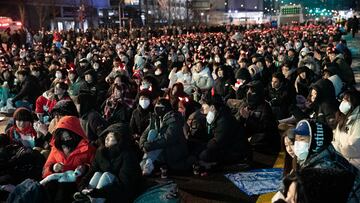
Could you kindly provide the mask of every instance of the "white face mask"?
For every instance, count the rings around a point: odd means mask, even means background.
[[[55,77],[58,79],[62,79],[62,73],[60,72],[56,72]]]
[[[155,75],[158,75],[156,76],[161,75],[162,71],[158,69],[155,71]]]
[[[206,119],[208,124],[212,124],[213,120],[214,122],[215,117],[215,113],[213,111],[209,111],[206,117]]]
[[[295,141],[294,144],[294,154],[297,156],[298,160],[303,161],[307,158],[309,152],[309,148],[310,146],[308,142],[302,141]]]
[[[351,108],[351,104],[347,101],[342,101],[339,107],[340,112],[344,114],[345,115],[349,112]]]
[[[148,99],[143,99],[139,100],[139,105],[140,105],[142,109],[147,109],[148,108],[150,104],[150,100]]]
[[[93,65],[93,69],[96,70],[100,69],[99,68],[99,64],[98,63],[94,63]]]

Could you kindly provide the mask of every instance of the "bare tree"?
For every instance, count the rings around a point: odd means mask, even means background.
[[[24,25],[25,25],[25,17],[26,13],[25,4],[25,0],[16,0],[17,2],[19,14],[21,23]]]
[[[39,18],[39,26],[42,27],[44,26],[46,19],[48,15],[49,7],[46,3],[47,3],[47,0],[39,0],[33,3],[35,3],[34,5]]]

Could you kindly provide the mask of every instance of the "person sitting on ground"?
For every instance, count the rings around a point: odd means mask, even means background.
[[[130,121],[130,127],[133,138],[138,141],[140,137],[147,127],[148,127],[150,119],[151,114],[153,111],[153,103],[151,99],[151,92],[147,90],[141,90],[139,94],[139,102],[138,106],[132,113],[132,115]]]
[[[17,72],[17,79],[19,80],[21,87],[21,89],[11,101],[14,107],[31,107],[36,104],[35,103],[37,97],[41,95],[38,79],[31,75],[30,75],[28,71],[26,70],[20,70],[18,71]]]
[[[173,110],[169,100],[162,98],[157,101],[154,109],[155,115],[151,117],[149,125],[140,138],[139,146],[144,152],[148,154],[157,150],[161,151],[150,156],[146,156],[141,165],[142,165],[143,174],[147,175],[151,174],[156,165],[168,168],[170,172],[183,171],[191,169],[192,161],[188,157],[188,151],[183,129],[184,123],[184,119],[178,111]]]
[[[297,159],[297,163],[299,164],[299,169],[312,168],[332,169],[343,170],[347,171],[351,173],[355,176],[355,181],[347,202],[359,202],[360,198],[360,176],[358,172],[358,169],[353,166],[343,157],[336,151],[334,147],[331,143],[333,136],[331,128],[325,124],[320,122],[315,121],[301,120],[297,125],[294,131],[295,136],[294,149],[294,153]]]
[[[271,107],[265,100],[264,91],[264,87],[260,81],[253,81],[246,85],[249,87],[244,104],[239,108],[239,112],[237,114],[237,118],[245,130],[244,134],[248,136],[251,145],[254,150],[257,151],[269,153],[275,153],[279,151],[280,147],[280,136],[278,130],[278,123],[275,116],[272,111]]]
[[[354,181],[354,175],[346,171],[330,169],[308,168],[309,169],[304,169],[296,173],[291,174],[284,179],[283,182],[285,186],[285,195],[272,203],[284,203],[288,202],[301,203],[305,202],[310,203],[346,202],[348,199],[351,192]]]
[[[78,118],[74,116],[63,116],[58,122],[54,134],[54,139],[50,146],[52,146],[50,154],[43,168],[43,179],[55,173],[60,173],[70,171],[80,170],[82,176],[89,168],[90,164],[91,164],[95,154],[95,148],[91,146],[81,126]],[[77,185],[73,182],[63,182],[51,181],[45,184],[46,189],[52,198],[53,202],[71,202],[72,196],[77,190]]]
[[[360,170],[360,93],[356,90],[351,90],[344,93],[342,102],[339,107],[340,112],[338,118],[339,122],[334,132],[334,138],[332,143],[337,152],[338,152],[345,158],[353,165]]]
[[[133,202],[135,196],[138,192],[142,182],[141,172],[133,142],[128,130],[129,126],[126,124],[113,124],[103,131],[100,136],[104,139],[101,146],[97,149],[94,161],[93,162],[88,173],[82,178],[80,185],[81,193],[89,196],[92,201],[96,200],[96,202],[117,202],[121,199],[122,202]],[[77,195],[80,200],[79,195],[79,192]]]
[[[237,122],[235,118],[231,113],[230,109],[226,106],[221,96],[213,93],[214,92],[210,92],[201,99],[204,114],[206,114],[207,129],[207,133],[210,138],[203,150],[199,155],[200,165],[209,166],[213,163],[228,164],[228,163],[241,162],[248,163],[251,159],[251,154],[249,144],[242,128]]]

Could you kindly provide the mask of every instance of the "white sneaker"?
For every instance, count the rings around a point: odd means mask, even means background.
[[[145,164],[144,164],[142,169],[142,173],[144,176],[148,176],[149,175],[153,172],[154,168],[153,162],[149,159],[148,158],[145,162]]]

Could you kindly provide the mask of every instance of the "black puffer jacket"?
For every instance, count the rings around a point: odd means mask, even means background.
[[[271,106],[273,112],[278,120],[286,118],[289,116],[289,109],[291,105],[295,103],[295,91],[287,80],[283,80],[282,84],[281,84],[280,88],[276,89],[271,87],[271,84],[269,87],[268,96],[267,100]]]
[[[188,152],[186,140],[184,134],[183,128],[184,124],[184,120],[180,113],[175,111],[170,111],[164,115],[161,124],[157,125],[156,123],[161,123],[151,116],[150,124],[149,125],[142,135],[140,139],[140,148],[144,149],[147,151],[152,151],[157,149],[161,149],[163,150],[160,156],[161,156],[165,159],[165,163],[169,169],[176,170],[186,170],[190,168],[191,164],[187,162]],[[151,142],[147,141],[148,134],[151,129],[156,129],[159,133],[159,138],[156,140]]]
[[[224,156],[222,160],[217,161],[227,161],[227,158],[230,162],[235,161],[234,158],[236,157],[240,159],[248,158],[250,150],[249,144],[242,128],[235,118],[231,113],[230,109],[225,106],[220,108],[216,115],[212,124],[208,125],[208,129],[209,127],[208,133],[211,138],[208,142],[206,148],[209,150],[220,151],[224,152]]]
[[[95,191],[91,196],[94,197],[99,197],[106,198],[106,202],[117,202],[121,199],[122,202],[132,202],[136,195],[142,187],[141,186],[143,182],[139,162],[129,134],[123,132],[128,130],[127,125],[115,124],[108,127],[100,136],[105,138],[109,132],[120,132],[121,136],[119,143],[109,149],[102,147],[98,148],[96,152],[95,158],[90,168],[89,172],[85,175],[81,181],[80,186],[81,189],[86,188],[95,172],[109,172],[117,177],[117,182],[104,187]]]
[[[138,106],[132,113],[132,115],[130,121],[130,126],[131,132],[133,135],[136,134],[140,136],[142,135],[142,134],[148,126],[150,121],[151,109],[152,109],[150,106],[145,110]]]

